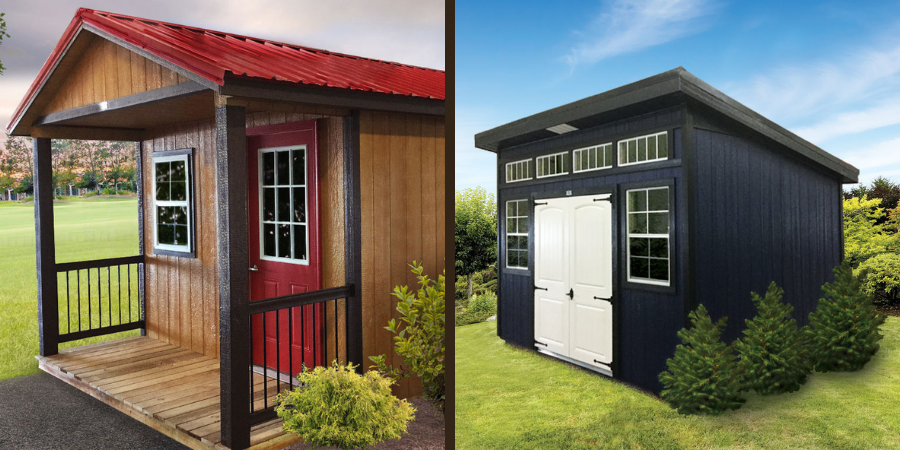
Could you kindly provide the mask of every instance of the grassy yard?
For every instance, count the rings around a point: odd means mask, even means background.
[[[718,416],[682,416],[653,396],[555,360],[507,345],[496,336],[496,321],[456,328],[456,448],[628,448],[651,449],[735,448],[748,449],[900,449],[900,318],[890,316],[882,329],[885,336],[878,354],[863,370],[851,373],[814,373],[807,384],[795,393],[765,397],[747,394],[747,401],[741,409]]]
[[[0,380],[38,371],[34,357],[38,352],[36,288],[36,270],[34,241],[34,212],[32,203],[0,202]],[[94,197],[55,203],[54,207],[57,262],[65,262],[134,255],[138,252],[137,198]],[[137,330],[125,333],[62,344],[61,348],[66,348],[136,334]]]

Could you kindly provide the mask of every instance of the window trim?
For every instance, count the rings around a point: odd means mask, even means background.
[[[269,222],[263,221],[264,192],[263,179],[263,154],[268,153],[275,153],[279,151],[303,149],[304,155],[304,167],[307,172],[304,176],[304,182],[303,186],[291,184],[287,186],[276,184],[271,187],[288,187],[293,201],[293,188],[298,187],[304,187],[305,204],[308,211],[309,207],[309,150],[307,144],[298,144],[285,146],[260,148],[257,153],[257,160],[258,175],[257,179],[258,201],[258,211],[259,231],[258,235],[259,243],[259,260],[300,265],[310,265],[310,232],[309,213],[307,212],[306,222],[301,223],[273,221]],[[290,226],[301,225],[305,227],[307,255],[305,259],[299,259],[268,256],[264,254],[264,227],[266,223],[278,225],[286,223]],[[289,167],[289,178],[293,179],[293,163]],[[294,232],[291,232],[291,243],[292,249],[294,244]],[[275,204],[276,210],[279,205]]]
[[[571,158],[572,162],[572,174],[588,172],[594,171],[605,170],[613,168],[616,161],[616,149],[613,141],[604,143],[588,146],[572,150],[572,154]],[[575,169],[575,159],[576,161],[575,152],[589,151],[592,149],[598,149],[598,160],[601,153],[603,156],[604,163],[606,163],[605,158],[605,152],[603,151],[605,146],[609,146],[612,152],[613,160],[607,165],[585,169]]]
[[[646,134],[617,140],[614,148],[617,166],[620,167],[624,167],[661,161],[665,161],[670,159],[673,152],[670,146],[669,130],[659,132]],[[619,147],[621,142],[626,142],[634,140],[636,141],[643,138],[647,138],[653,136],[658,136],[661,135],[666,135],[667,145],[667,156],[663,158],[649,159],[643,161],[629,162],[623,163],[619,162]],[[657,147],[657,153],[658,151],[658,145]]]
[[[621,231],[618,235],[618,245],[626,250],[618,252],[619,256],[617,260],[621,269],[617,275],[621,288],[672,295],[676,294],[680,280],[679,265],[683,256],[683,250],[679,246],[678,232],[675,232],[679,222],[676,186],[676,178],[667,177],[643,181],[629,182],[619,184],[619,189],[622,194],[618,197],[618,205],[622,213],[618,215],[618,227]],[[629,257],[630,249],[627,249],[628,243],[628,222],[626,217],[628,213],[627,192],[633,190],[668,187],[669,191],[669,284],[652,284],[629,279]],[[686,223],[680,225],[687,227]]]
[[[535,177],[531,166],[532,158],[522,160],[512,161],[505,164],[506,183],[512,183],[531,180]],[[518,165],[524,163],[525,168],[528,173],[528,177],[526,179],[525,177],[512,180],[510,180],[509,175],[509,165]]]
[[[571,173],[570,168],[566,168],[566,163],[565,156],[568,156],[569,151],[560,152],[537,156],[535,159],[535,178],[538,179],[548,178],[565,175],[569,175]],[[553,174],[545,175],[539,175],[539,161],[542,159],[546,159],[563,156],[563,165],[564,171],[558,172]]]
[[[529,222],[529,213],[530,199],[513,199],[504,201],[506,214],[504,214],[504,249],[502,257],[504,258],[503,265],[504,269],[516,271],[529,271],[529,262],[531,258],[531,225]],[[509,266],[508,254],[510,250],[508,246],[508,238],[510,235],[515,236],[524,236],[528,238],[528,248],[525,249],[526,257],[526,264],[524,267],[520,266]],[[508,227],[508,218],[524,218],[529,225],[527,233],[510,233]],[[520,215],[512,216],[508,216],[509,204],[513,202],[525,202],[526,208],[526,215],[522,216]],[[515,249],[520,252],[523,249]],[[517,206],[517,215],[518,213],[518,204]]]
[[[194,183],[194,148],[189,148],[152,152],[150,174],[152,178],[152,191],[153,254],[190,258],[196,258],[195,244],[196,238],[195,230]],[[156,198],[156,163],[181,160],[186,162],[186,191],[187,201],[163,201],[161,205]],[[159,244],[159,233],[157,208],[161,206],[188,206],[188,245]]]

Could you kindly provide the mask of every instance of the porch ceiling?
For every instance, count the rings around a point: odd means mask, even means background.
[[[145,130],[173,124],[214,118],[215,113],[214,100],[214,93],[209,90],[203,90],[188,95],[116,108],[108,108],[102,112],[98,106],[95,112],[85,111],[85,107],[60,112],[38,120],[37,125],[45,125],[87,127],[136,129]],[[82,114],[74,110],[81,110]],[[45,120],[49,118],[54,120]]]

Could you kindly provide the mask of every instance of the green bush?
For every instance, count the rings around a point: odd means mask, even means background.
[[[746,327],[742,338],[736,341],[734,345],[737,352],[745,390],[753,390],[762,395],[797,391],[807,378],[809,368],[803,335],[796,322],[791,316],[794,307],[782,302],[784,291],[773,282],[769,286],[764,299],[754,292],[750,296],[759,313],[751,320],[745,320]]]
[[[855,276],[849,264],[846,260],[834,270],[835,279],[833,283],[825,283],[822,287],[825,297],[820,299],[816,310],[809,314],[809,325],[805,330],[811,359],[815,370],[822,372],[833,371],[853,371],[862,368],[879,349],[878,341],[883,338],[879,331],[879,327],[886,318],[878,313],[868,297],[861,289],[860,276]]]
[[[720,336],[726,325],[727,318],[723,317],[714,325],[702,303],[696,310],[690,313],[691,327],[680,330],[677,335],[683,344],[677,346],[674,357],[667,360],[667,370],[660,374],[659,378],[664,387],[659,395],[682,414],[695,414],[700,413],[715,414],[740,407],[744,400],[740,397],[741,389],[741,378],[739,368],[731,347],[721,341]]]
[[[366,448],[381,441],[400,438],[407,429],[408,422],[414,418],[415,409],[405,400],[399,400],[391,394],[391,380],[374,371],[370,371],[363,375],[356,374],[354,365],[340,365],[335,361],[330,368],[319,366],[312,370],[305,367],[303,372],[297,376],[301,386],[277,395],[275,411],[284,421],[283,429],[298,435],[314,448],[321,446],[335,446],[343,449]]]
[[[497,298],[495,294],[491,292],[487,292],[482,294],[474,296],[467,303],[467,307],[461,312],[456,314],[455,326],[459,326],[483,322],[488,318],[496,314],[497,308]]]
[[[395,350],[403,359],[403,363],[406,367],[397,368],[387,365],[385,355],[374,356],[370,357],[379,371],[395,379],[415,374],[421,377],[425,394],[443,411],[445,392],[444,378],[445,374],[444,354],[445,350],[445,277],[441,274],[436,281],[428,278],[422,265],[415,261],[410,266],[418,278],[419,290],[411,293],[407,286],[397,286],[392,294],[400,300],[396,309],[401,313],[400,322],[391,319],[386,329],[394,333]]]
[[[861,276],[861,289],[875,301],[883,301],[889,303],[894,303],[900,300],[900,254],[892,253],[883,253],[868,259],[861,264],[855,274]]]

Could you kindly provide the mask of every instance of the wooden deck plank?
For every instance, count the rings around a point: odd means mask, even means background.
[[[198,367],[204,367],[209,366],[210,360],[204,360],[193,355],[192,357],[177,361],[168,361],[163,365],[157,365],[156,367],[141,371],[137,376],[121,375],[117,377],[108,378],[93,384],[99,388],[114,388],[130,382],[141,381],[156,378],[163,374],[177,374],[191,370]]]
[[[90,367],[95,369],[100,367],[104,364],[113,363],[118,361],[136,358],[146,354],[159,352],[173,349],[167,345],[152,344],[150,345],[142,345],[129,352],[129,355],[124,355],[118,352],[113,352],[94,355],[85,355],[67,359],[53,357],[53,363],[66,370],[71,372],[80,370],[86,367]]]
[[[188,351],[179,351],[163,357],[148,358],[135,360],[134,362],[120,362],[118,365],[109,367],[101,372],[96,372],[90,375],[86,373],[75,373],[82,379],[98,386],[107,384],[111,382],[116,382],[110,380],[120,380],[124,379],[133,380],[138,376],[144,375],[149,371],[155,370],[161,367],[171,367],[175,364],[192,361],[196,361],[196,355]]]

